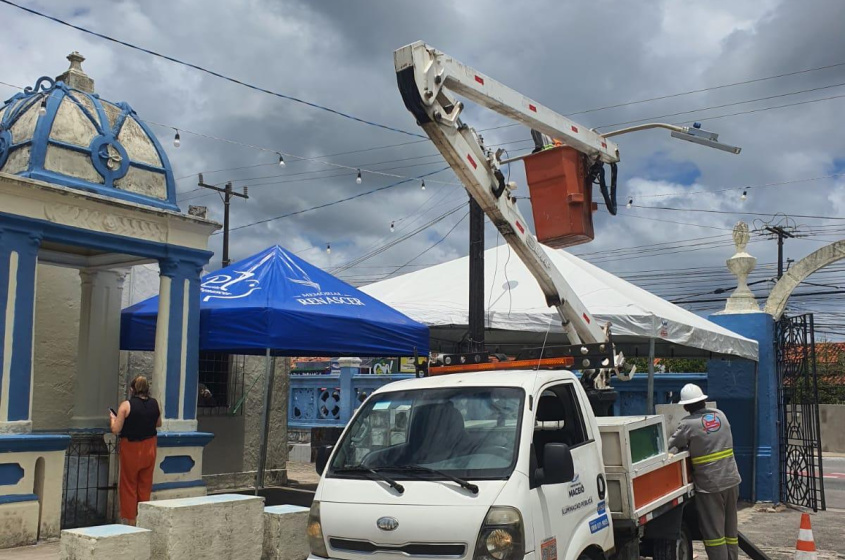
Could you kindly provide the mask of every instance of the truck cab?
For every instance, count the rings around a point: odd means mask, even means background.
[[[309,518],[308,533],[313,558],[359,559],[364,555],[373,558],[411,557],[490,560],[605,558],[616,551],[623,532],[635,539],[644,533],[638,514],[654,511],[634,502],[633,468],[621,458],[621,451],[630,455],[631,435],[617,419],[609,423],[610,445],[620,448],[604,451],[603,432],[577,376],[568,371],[523,371],[457,374],[400,381],[379,389],[361,406],[332,451],[317,461],[322,477]],[[662,423],[659,430],[640,431],[638,447],[658,460],[648,469],[641,460],[637,467],[651,472],[684,459],[667,459]],[[680,487],[664,490],[650,505],[673,509],[692,490],[683,473]],[[604,458],[619,456],[618,464],[606,470]],[[614,537],[614,516],[620,527]]]

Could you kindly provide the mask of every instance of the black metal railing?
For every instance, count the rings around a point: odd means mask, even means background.
[[[776,352],[779,391],[780,461],[780,494],[783,502],[815,510],[826,509],[821,448],[818,380],[813,318],[812,313],[794,317],[782,317],[777,325]]]
[[[86,527],[111,523],[118,519],[117,477],[118,473],[118,445],[116,441],[107,442],[102,432],[98,433],[70,433],[71,441],[66,453],[63,486],[61,525],[62,529]]]
[[[216,416],[243,415],[243,406],[237,406],[242,399],[244,392],[244,372],[246,356],[242,355],[234,355],[216,352],[200,352],[198,381],[199,379],[197,410],[198,416]]]

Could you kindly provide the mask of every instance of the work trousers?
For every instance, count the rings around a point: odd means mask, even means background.
[[[695,498],[700,527],[707,555],[709,560],[738,560],[738,530],[737,517],[738,485],[726,490],[715,493],[696,493]]]
[[[156,456],[157,438],[153,437],[140,441],[130,441],[125,438],[121,439],[119,452],[120,472],[119,484],[120,514],[121,518],[131,521],[136,520],[138,503],[150,500]]]

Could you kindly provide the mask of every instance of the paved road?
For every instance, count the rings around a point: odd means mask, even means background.
[[[845,510],[845,457],[836,457],[826,456],[823,459],[824,475],[824,482],[826,498],[826,504],[829,509],[840,509]]]

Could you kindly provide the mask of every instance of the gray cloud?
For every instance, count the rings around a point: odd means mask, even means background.
[[[400,101],[392,66],[392,50],[420,38],[564,114],[596,107],[845,61],[845,39],[840,30],[845,8],[841,2],[716,1],[705,4],[540,1],[531,3],[483,2],[321,2],[250,0],[165,2],[128,0],[103,5],[92,0],[65,2],[41,0],[38,8],[77,23],[265,87],[412,132],[420,132]],[[195,174],[203,170],[207,181],[252,185],[249,201],[235,200],[231,216],[234,226],[285,214],[390,184],[396,179],[365,174],[362,186],[354,183],[354,173],[289,158],[285,169],[278,168],[276,150],[310,157],[414,141],[412,137],[373,128],[253,91],[1,6],[4,55],[0,61],[0,81],[23,85],[64,70],[66,53],[78,49],[88,58],[84,66],[105,99],[129,101],[144,119],[270,149],[268,153],[182,133],[182,148],[172,148],[173,130],[156,128],[172,159],[183,204],[207,204],[214,219],[222,216],[217,195],[197,197]],[[745,184],[759,184],[841,172],[845,140],[839,121],[844,99],[713,120],[708,117],[845,93],[838,89],[702,112],[673,120],[700,119],[726,142],[744,147],[739,158],[670,139],[666,133],[648,132],[620,139],[620,217],[597,213],[597,241],[574,250],[613,271],[666,270],[666,278],[641,280],[663,295],[703,292],[718,287],[711,276],[677,278],[673,273],[694,267],[721,267],[733,251],[729,236],[707,241],[720,244],[704,250],[665,252],[642,258],[613,250],[725,234],[741,216],[623,208],[628,195],[642,205],[765,213],[787,212],[827,216],[840,215],[843,182],[832,180],[752,190],[744,203],[737,192],[697,195],[686,194]],[[288,247],[320,266],[336,267],[432,219],[466,199],[461,187],[434,181],[457,182],[449,170],[428,181],[424,193],[417,182],[321,210],[232,232],[232,257],[238,259],[275,242]],[[574,118],[586,126],[608,124],[845,82],[845,67],[582,115]],[[340,164],[414,177],[445,166],[429,143],[324,158]],[[461,210],[420,234],[342,274],[358,283],[389,273],[442,238],[465,213]],[[445,240],[414,263],[423,265],[467,254],[467,220]],[[842,234],[836,231],[788,243],[787,255],[797,259]],[[527,141],[527,129],[512,127],[484,133],[489,143]],[[480,129],[507,123],[506,119],[469,107],[465,119]],[[751,245],[761,264],[774,261],[773,242]],[[526,196],[522,167],[513,165],[512,175]],[[692,167],[700,172],[691,185],[682,178]],[[219,263],[220,235],[210,244]],[[530,144],[508,144],[514,154]],[[669,192],[674,196],[645,199],[650,194]],[[214,170],[246,166],[260,167],[209,173]],[[530,204],[520,201],[524,213],[530,217]],[[488,224],[488,244],[497,239]],[[816,226],[834,222],[806,219]]]

